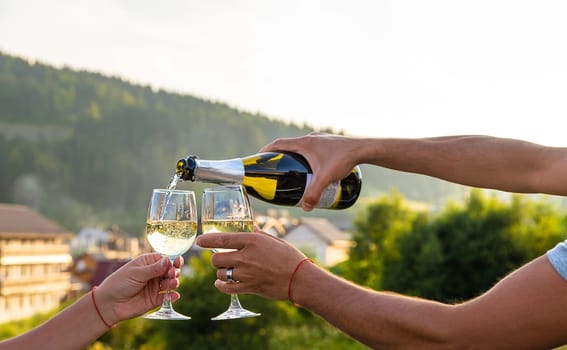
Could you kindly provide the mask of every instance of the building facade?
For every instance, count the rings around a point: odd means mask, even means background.
[[[0,323],[26,318],[39,312],[45,312],[56,308],[71,290],[71,279],[69,270],[72,263],[72,259],[68,242],[74,235],[27,207],[20,205],[0,204]]]
[[[291,243],[307,255],[315,259],[325,266],[329,267],[348,259],[349,251],[353,244],[349,234],[340,230],[325,218],[311,218],[305,217],[300,219],[298,224],[290,228],[283,239]]]
[[[317,262],[325,266],[330,267],[348,259],[350,249],[354,244],[349,233],[340,229],[332,223],[327,218],[308,217],[296,218],[291,217],[287,211],[278,212],[273,210],[268,212],[267,215],[256,215],[255,222],[256,226],[261,230],[269,234],[282,238],[295,246],[308,256],[317,260]]]

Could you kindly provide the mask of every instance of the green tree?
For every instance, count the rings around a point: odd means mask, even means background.
[[[411,231],[413,223],[417,215],[409,207],[400,193],[393,193],[389,196],[384,196],[369,204],[365,208],[357,217],[354,223],[356,230],[353,236],[356,245],[350,250],[349,259],[346,264],[348,268],[341,268],[344,273],[344,277],[356,283],[376,289],[381,289],[384,270],[384,261],[388,259],[396,259],[401,255],[398,246],[398,240]]]
[[[420,213],[412,223],[411,231],[402,236],[398,242],[399,254],[390,257],[384,260],[384,274],[382,286],[383,289],[401,292],[408,295],[419,296],[435,299],[441,299],[439,292],[439,286],[443,285],[444,281],[443,266],[443,260],[442,243],[431,228],[429,217],[426,213]]]
[[[510,201],[501,200],[495,195],[488,196],[478,189],[473,189],[463,204],[451,203],[434,216],[423,213],[413,213],[403,206],[402,198],[382,199],[370,205],[365,216],[357,221],[356,245],[351,252],[351,259],[342,267],[347,278],[375,289],[384,289],[446,302],[453,302],[474,297],[490,288],[496,281],[516,268],[538,256],[566,237],[565,216],[559,208],[544,200],[537,201],[526,196],[514,195]]]

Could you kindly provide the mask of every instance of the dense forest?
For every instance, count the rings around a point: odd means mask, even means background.
[[[225,104],[137,85],[114,77],[50,66],[0,54],[0,202],[25,203],[74,232],[84,226],[115,223],[131,234],[140,234],[151,188],[166,186],[177,159],[191,153],[206,159],[221,159],[251,154],[273,138],[303,135],[314,130],[308,125],[294,125],[261,115],[238,110]],[[566,237],[567,220],[563,209],[547,200],[532,201],[530,196],[512,196],[503,201],[498,191],[490,195],[426,177],[372,167],[363,167],[363,197],[355,208],[341,211],[319,210],[312,214],[351,222],[354,243],[348,260],[331,268],[332,272],[356,283],[378,290],[387,290],[452,303],[475,297],[488,289],[510,271],[541,254]],[[227,297],[212,287],[215,273],[210,262],[210,251],[187,260],[193,274],[184,277],[179,289],[183,297],[176,305],[176,309],[193,317],[192,321],[163,323],[137,318],[123,323],[100,338],[90,349],[220,349],[228,344],[235,349],[361,349],[365,348],[307,311],[286,302],[268,300],[243,294],[243,303],[251,309],[262,313],[262,317],[235,322],[212,323],[208,318],[226,308]],[[40,323],[51,315],[39,315],[32,319],[0,326],[0,340],[16,335]],[[427,203],[433,210],[416,209],[415,201]],[[253,208],[261,211],[268,207],[256,201]],[[196,188],[204,185],[182,184]]]
[[[133,84],[125,80],[96,73],[49,66],[0,53],[0,193],[0,202],[27,204],[74,232],[84,226],[117,224],[127,232],[138,235],[143,224],[148,197],[152,188],[165,186],[173,172],[176,161],[190,153],[205,159],[223,159],[253,154],[263,145],[278,137],[300,136],[314,130],[308,125],[295,125],[262,115],[239,110],[222,103]],[[370,197],[397,189],[410,199],[439,205],[452,196],[459,195],[463,189],[439,180],[372,167],[363,167],[363,196]],[[329,214],[322,210],[313,215],[331,216],[334,221],[352,222],[353,211]],[[262,212],[267,206],[256,201],[254,208]]]

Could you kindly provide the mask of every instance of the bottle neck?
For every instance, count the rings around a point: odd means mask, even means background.
[[[195,181],[222,184],[240,184],[243,182],[245,171],[242,159],[238,158],[225,160],[207,160],[195,159],[196,165],[194,172]]]

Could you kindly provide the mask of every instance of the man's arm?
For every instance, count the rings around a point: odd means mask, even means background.
[[[372,139],[362,140],[365,162],[397,170],[422,174],[465,185],[522,193],[543,193],[561,195],[567,195],[567,183],[562,179],[567,171],[567,148],[552,147],[544,146],[520,140],[472,135],[468,136],[456,136],[416,139]]]
[[[294,284],[294,299],[352,337],[374,348],[423,349],[548,349],[567,343],[567,335],[564,329],[564,321],[567,317],[567,283],[552,267],[546,257],[542,256],[503,279],[489,291],[475,299],[456,305],[449,305],[417,298],[366,289],[340,279],[314,266],[305,266],[299,271]]]
[[[311,210],[318,201],[323,189],[333,182],[346,176],[355,165],[365,163],[402,171],[426,175],[465,185],[521,193],[542,193],[560,195],[567,195],[567,184],[564,180],[564,176],[567,172],[567,148],[549,147],[520,140],[473,135],[453,136],[409,139],[399,138],[357,138],[324,134],[311,134],[297,138],[286,138],[278,139],[262,148],[262,151],[282,150],[295,152],[303,155],[312,167],[314,173],[312,181],[304,196],[302,206],[307,210]]]
[[[291,288],[294,301],[315,313],[350,336],[374,348],[419,349],[544,349],[567,343],[567,333],[564,328],[567,317],[567,283],[552,266],[546,256],[542,256],[509,275],[484,294],[472,300],[456,305],[451,305],[387,292],[375,291],[353,284],[330,273],[314,264],[306,262],[301,264],[294,275]],[[295,248],[282,240],[260,232],[252,233],[228,234],[224,233],[203,235],[198,238],[198,244],[203,247],[232,248],[238,251],[213,254],[212,262],[218,268],[215,286],[221,291],[228,294],[250,293],[273,299],[288,299],[290,278],[297,265],[305,256]],[[238,283],[226,283],[226,267],[234,267],[234,275]]]

